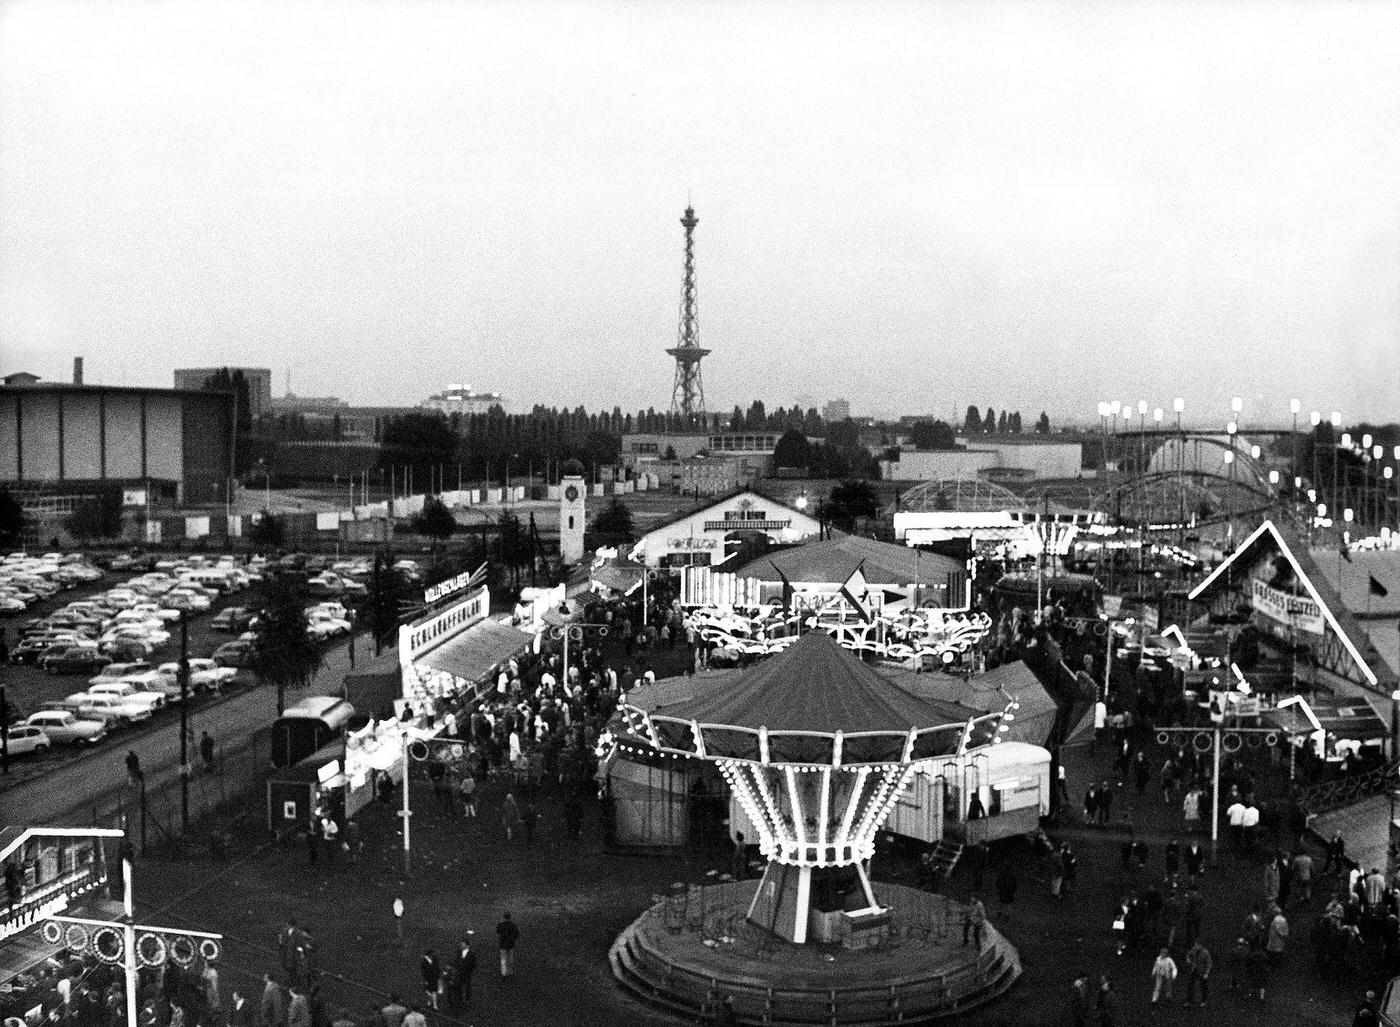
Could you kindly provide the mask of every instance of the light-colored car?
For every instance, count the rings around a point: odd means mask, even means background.
[[[190,658],[189,662],[190,674],[190,687],[218,691],[223,685],[234,678],[237,673],[236,668],[218,666],[212,658]],[[178,683],[179,661],[161,664],[158,670],[162,673]]]
[[[9,756],[14,757],[34,753],[42,754],[48,750],[52,743],[41,727],[26,725],[9,726],[5,731]]]
[[[144,661],[130,661],[128,662],[114,662],[103,668],[101,672],[88,680],[88,685],[95,685],[131,677],[151,669],[151,665]]]
[[[160,690],[144,688],[129,680],[119,680],[92,686],[84,693],[69,697],[70,700],[80,698],[84,695],[91,696],[112,696],[131,703],[142,703],[148,706],[152,712],[165,706],[168,696]]]
[[[143,721],[149,719],[153,711],[148,703],[129,701],[115,696],[80,693],[76,696],[64,702],[82,717],[97,717],[108,721],[123,722]]]
[[[308,618],[307,633],[312,637],[318,640],[325,640],[334,638],[349,632],[351,626],[347,620],[332,617],[326,614],[316,614]]]
[[[84,719],[67,710],[42,710],[30,716],[24,723],[29,726],[41,729],[52,744],[61,744],[94,743],[105,737],[107,730],[107,722],[100,720]]]

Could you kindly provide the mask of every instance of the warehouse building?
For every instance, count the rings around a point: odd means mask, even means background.
[[[45,497],[79,496],[100,486],[117,486],[140,496],[139,503],[167,501],[191,506],[224,504],[230,497],[234,443],[232,394],[193,390],[55,383],[23,373],[6,376],[0,386],[0,480],[28,502]]]

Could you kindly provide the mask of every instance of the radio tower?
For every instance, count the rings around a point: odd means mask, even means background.
[[[694,427],[697,417],[703,422],[705,405],[700,362],[710,351],[699,346],[694,265],[694,230],[698,222],[692,206],[688,206],[681,221],[685,231],[685,261],[677,347],[666,350],[676,361],[671,410],[672,418],[688,428]]]

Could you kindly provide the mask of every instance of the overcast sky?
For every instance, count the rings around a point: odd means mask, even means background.
[[[1188,400],[1188,416],[1225,422],[1231,394],[1246,397],[1245,419],[1286,419],[1289,398],[1355,419],[1400,419],[1400,3],[534,3],[408,2],[72,3],[36,0],[0,4],[0,368],[63,378],[81,353],[93,382],[170,384],[173,367],[236,364],[274,368],[276,393],[337,394],[357,403],[412,403],[452,381],[504,392],[518,411],[536,403],[666,407],[671,396],[686,198],[695,203],[703,372],[710,409],[848,397],[854,413],[959,415],[969,402],[1094,420],[1098,400]]]

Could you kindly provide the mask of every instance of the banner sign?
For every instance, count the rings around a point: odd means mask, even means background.
[[[457,592],[473,587],[485,579],[485,564],[473,571],[464,572],[454,577],[427,588],[424,593],[424,605],[430,605]]]
[[[1255,579],[1251,582],[1252,588],[1251,601],[1253,608],[1272,620],[1295,629],[1319,635],[1323,633],[1323,621],[1320,607],[1309,597],[1293,595],[1271,587],[1261,580]]]

